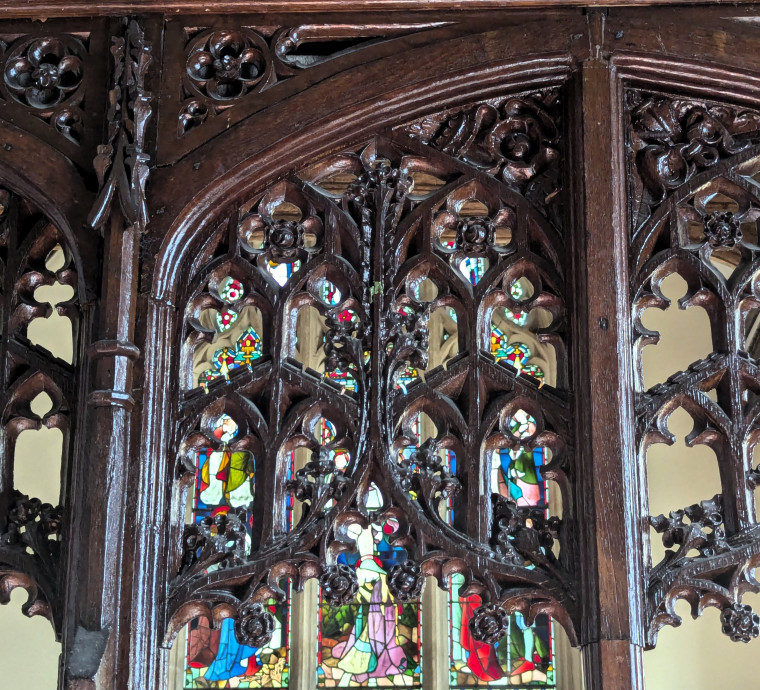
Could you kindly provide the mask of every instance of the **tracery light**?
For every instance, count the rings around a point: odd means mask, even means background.
[[[360,587],[356,598],[352,603],[333,608],[323,602],[320,607],[319,664],[317,685],[321,688],[356,687],[422,688],[422,665],[420,642],[420,605],[416,603],[401,604],[394,602],[388,591],[387,574],[393,566],[405,561],[408,555],[405,549],[392,545],[390,541],[398,526],[392,518],[384,522],[374,522],[366,529],[353,524],[348,530],[357,543],[357,553],[340,554],[338,562],[355,568]],[[376,485],[371,485],[365,505],[371,516],[383,506],[383,497]]]
[[[189,690],[201,687],[234,688],[286,688],[288,684],[288,605],[269,600],[266,606],[274,618],[275,626],[272,638],[265,646],[259,648],[241,644],[236,637],[234,619],[226,617],[217,628],[212,625],[208,618],[203,616],[192,620],[188,628],[185,655],[184,687]],[[212,435],[222,444],[221,449],[208,448],[199,450],[196,456],[196,477],[193,507],[193,523],[212,526],[223,524],[227,515],[235,515],[241,519],[249,535],[253,525],[255,459],[249,451],[236,449],[230,446],[239,436],[239,426],[230,415],[223,413],[214,420]],[[211,573],[220,566],[212,564],[206,571]]]

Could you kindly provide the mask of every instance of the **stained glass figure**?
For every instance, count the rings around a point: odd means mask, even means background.
[[[260,336],[252,327],[248,327],[237,340],[237,352],[235,356],[235,362],[240,366],[245,365],[250,366],[254,360],[262,357],[262,345]]]
[[[249,451],[232,451],[228,445],[238,434],[238,426],[229,415],[223,414],[218,418],[213,431],[214,436],[224,444],[222,450],[205,449],[198,452],[198,476],[196,482],[197,495],[195,507],[196,518],[202,513],[201,517],[218,512],[220,507],[249,508],[253,501],[254,458]]]
[[[349,530],[356,540],[358,553],[340,555],[338,561],[355,568],[360,586],[356,599],[350,604],[335,609],[324,603],[320,607],[320,626],[318,688],[352,687],[421,688],[420,629],[419,604],[395,604],[388,591],[386,577],[388,569],[408,558],[405,549],[391,545],[390,540],[398,526],[393,519],[383,523],[374,523],[364,529],[355,524]],[[377,510],[382,504],[382,498],[374,485],[369,492],[367,510]]]
[[[501,495],[512,500],[519,505],[526,506],[546,505],[546,486],[541,473],[541,469],[545,463],[545,451],[542,447],[531,450],[523,448],[517,449],[501,449],[493,454],[492,467],[492,485]]]
[[[420,379],[418,370],[408,363],[395,371],[393,378],[394,389],[401,390],[404,394],[408,394],[408,388],[411,384]]]
[[[288,665],[288,631],[287,606],[275,604],[273,600],[267,604],[275,620],[275,627],[271,641],[262,649],[239,644],[235,635],[233,618],[224,619],[218,629],[212,628],[208,619],[204,617],[193,620],[189,626],[187,642],[187,661],[185,673],[185,689],[210,688],[287,688],[289,672]]]
[[[280,286],[284,286],[293,274],[300,270],[301,262],[298,260],[291,263],[277,263],[269,261],[266,266],[267,270],[274,279]]]
[[[217,330],[220,332],[224,332],[230,329],[237,320],[238,316],[237,312],[227,308],[226,308],[216,314],[216,318]]]
[[[464,277],[474,286],[478,284],[488,270],[489,264],[487,258],[480,256],[467,256],[459,262],[458,268]]]
[[[555,675],[552,653],[551,622],[545,615],[539,615],[533,626],[527,626],[522,614],[516,613],[510,617],[508,634],[495,644],[480,643],[472,637],[469,630],[469,622],[474,612],[481,603],[481,598],[475,594],[468,597],[458,597],[451,602],[450,630],[451,634],[451,661],[450,688],[488,687],[555,688]],[[452,591],[456,593],[464,580],[462,575],[452,575]]]
[[[275,619],[275,629],[272,639],[266,647],[260,649],[239,644],[235,635],[233,619],[225,619],[217,629],[212,628],[208,619],[203,617],[193,620],[189,625],[186,651],[185,688],[287,688],[288,681],[288,606],[270,601],[268,605]],[[254,457],[250,452],[235,450],[229,446],[239,434],[238,424],[228,414],[221,414],[213,424],[212,435],[223,444],[220,450],[211,448],[201,449],[196,455],[196,477],[193,510],[193,520],[197,523],[208,517],[233,512],[244,521],[247,529],[251,529],[253,522],[254,479],[255,473]]]
[[[244,289],[241,282],[233,278],[228,276],[219,284],[219,296],[226,302],[231,303],[240,300],[244,294]]]

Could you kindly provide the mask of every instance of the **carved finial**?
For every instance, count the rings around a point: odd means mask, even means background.
[[[100,191],[88,218],[90,225],[96,229],[101,228],[112,212],[114,200],[118,198],[120,209],[128,225],[144,231],[148,218],[145,190],[149,171],[149,156],[145,151],[145,131],[152,112],[152,94],[145,89],[145,77],[152,58],[152,44],[145,40],[143,32],[135,21],[130,21],[126,27],[124,36],[114,37],[111,50],[114,60],[113,84],[109,94],[110,107],[108,113],[108,143],[98,146],[98,152],[93,163],[100,185]]]
[[[333,607],[341,606],[351,603],[358,592],[359,586],[356,574],[354,570],[343,563],[326,567],[319,579],[323,599]]]
[[[722,632],[731,638],[732,641],[737,642],[748,643],[751,639],[756,638],[760,635],[760,616],[753,612],[752,608],[748,605],[743,605],[737,602],[723,610],[721,614]]]
[[[261,603],[255,602],[242,603],[238,610],[235,625],[235,634],[238,642],[243,645],[259,648],[265,647],[271,641],[275,626],[275,621],[273,616]]]
[[[402,563],[394,565],[387,575],[388,589],[395,599],[403,603],[418,600],[421,594],[424,583],[424,577],[420,565],[411,560],[407,560]]]

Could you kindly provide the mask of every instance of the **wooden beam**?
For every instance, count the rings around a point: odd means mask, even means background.
[[[730,2],[710,0],[691,0],[685,3],[674,0],[353,0],[262,0],[253,4],[248,0],[224,0],[210,4],[204,0],[168,0],[161,2],[146,2],[142,0],[48,0],[42,3],[31,0],[8,0],[0,5],[0,18],[34,18],[42,20],[55,17],[138,15],[153,14],[237,14],[278,12],[283,13],[312,12],[355,12],[401,10],[420,12],[437,12],[451,10],[460,13],[464,10],[506,10],[524,8],[557,9],[567,7],[582,7],[691,6],[724,5],[728,8],[740,5],[751,6],[760,4],[760,0],[734,0]]]

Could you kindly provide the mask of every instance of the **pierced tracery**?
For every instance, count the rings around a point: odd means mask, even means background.
[[[506,162],[507,183],[471,171],[470,164],[417,143],[401,131],[320,161],[241,204],[235,215],[218,221],[188,295],[184,365],[186,433],[185,487],[193,472],[195,486],[194,523],[184,531],[185,560],[171,591],[174,630],[204,610],[192,603],[229,592],[230,616],[250,602],[287,602],[290,588],[300,589],[305,578],[319,576],[322,593],[319,686],[420,687],[425,661],[419,628],[422,576],[433,575],[452,595],[452,612],[464,609],[451,650],[466,666],[451,668],[453,685],[532,683],[553,686],[550,613],[570,626],[572,572],[563,554],[560,516],[549,509],[547,480],[558,495],[566,490],[572,433],[563,390],[567,385],[563,249],[557,230],[518,193],[556,164],[556,139],[538,102],[513,100],[499,116],[502,130],[513,116],[516,130],[504,137],[537,137],[536,146],[553,146],[531,162]],[[243,430],[232,409],[256,418],[256,440],[250,461],[229,439],[212,441],[214,424]],[[476,624],[490,606],[502,607],[507,623],[499,636],[486,640]],[[487,647],[500,671],[485,671],[474,664]],[[484,561],[482,572],[465,564],[473,551]],[[520,583],[528,594],[505,595],[507,583]],[[207,510],[228,516],[214,528]],[[479,485],[494,496],[484,508]],[[243,490],[246,506],[235,504]],[[242,674],[236,682],[256,682]]]
[[[2,327],[5,335],[0,356],[1,363],[3,446],[0,456],[0,576],[7,592],[19,585],[30,594],[25,610],[26,615],[44,614],[53,622],[57,636],[61,632],[64,593],[60,590],[62,500],[69,474],[69,432],[73,424],[72,406],[77,394],[76,364],[79,323],[79,279],[71,246],[65,235],[30,204],[6,189],[0,189],[0,274],[2,278]],[[21,468],[19,456],[32,433],[54,433],[59,455],[40,467],[51,490],[44,500],[27,493],[17,480]]]
[[[672,444],[675,440],[666,424],[680,406],[694,419],[694,428],[685,440],[689,446],[705,445],[715,452],[722,492],[688,507],[674,506],[669,515],[648,516],[649,523],[662,538],[666,551],[662,561],[650,565],[648,599],[649,645],[654,645],[659,628],[681,623],[673,607],[677,598],[687,598],[696,618],[707,605],[723,610],[724,631],[736,640],[748,641],[754,634],[751,624],[746,635],[733,632],[731,621],[750,618],[740,600],[745,592],[760,588],[753,573],[759,561],[753,487],[752,449],[758,436],[755,404],[756,364],[747,339],[756,321],[758,261],[757,224],[760,214],[757,112],[720,104],[705,104],[633,92],[629,96],[633,152],[631,161],[632,181],[640,203],[631,243],[632,292],[638,351],[660,337],[641,323],[646,308],[665,309],[669,304],[661,285],[674,273],[686,282],[686,293],[679,302],[680,307],[702,306],[710,322],[712,352],[646,391],[640,377],[637,404],[638,437],[642,465],[652,443]]]

